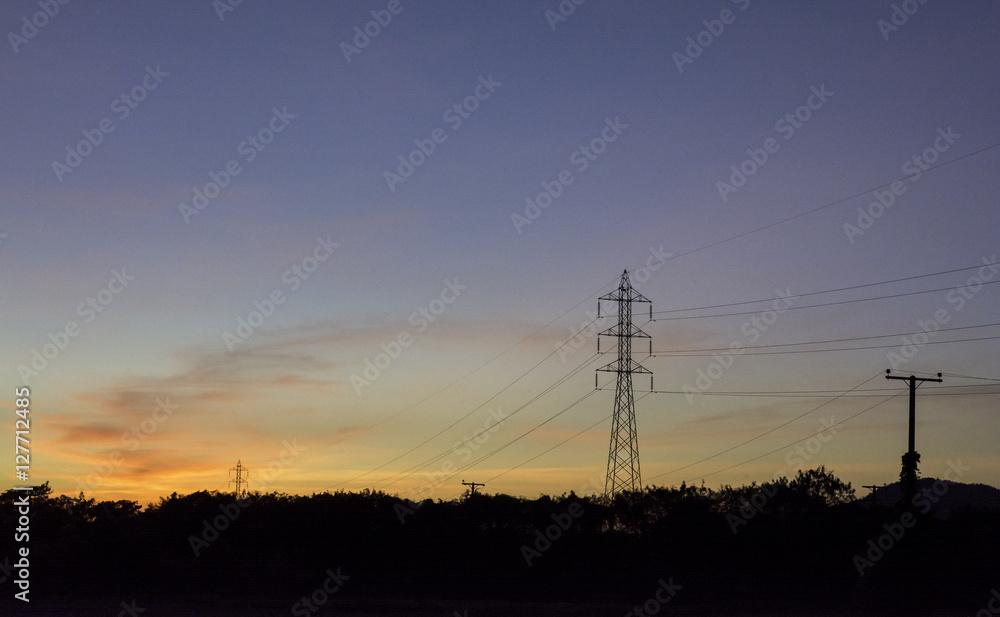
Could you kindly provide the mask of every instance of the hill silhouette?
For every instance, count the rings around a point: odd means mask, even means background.
[[[919,504],[925,504],[933,517],[947,520],[955,515],[988,512],[1000,514],[1000,490],[984,484],[969,484],[933,478],[924,478],[917,481],[918,493],[928,497],[919,499]],[[900,481],[885,486],[859,500],[859,504],[870,507],[894,505],[902,499],[903,491]],[[937,495],[941,491],[940,484],[935,492],[935,482],[944,483],[947,487],[946,495]]]

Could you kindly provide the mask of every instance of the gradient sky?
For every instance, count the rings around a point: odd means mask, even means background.
[[[698,308],[643,325],[658,352],[892,336],[767,351],[869,346],[873,349],[763,355],[637,358],[656,375],[652,395],[646,377],[636,377],[640,453],[645,484],[760,482],[798,469],[793,443],[882,402],[824,436],[805,467],[824,465],[855,486],[894,481],[906,443],[906,400],[903,383],[881,377],[909,334],[932,322],[942,329],[899,372],[946,373],[945,384],[924,384],[918,398],[917,446],[923,475],[942,476],[952,460],[969,468],[962,480],[1000,486],[998,386],[998,287],[968,282],[1000,252],[998,85],[1000,4],[991,1],[911,4],[894,16],[891,2],[586,2],[558,22],[559,2],[244,2],[220,14],[211,1],[69,3],[47,19],[35,1],[19,0],[0,6],[3,114],[0,173],[0,297],[3,405],[12,411],[14,389],[27,382],[32,391],[31,482],[50,481],[55,492],[150,502],[165,494],[228,489],[229,471],[239,460],[250,469],[250,488],[295,493],[374,488],[409,496],[446,468],[427,496],[448,499],[461,494],[461,480],[487,482],[486,491],[523,495],[603,491],[613,390],[594,391],[594,369],[615,359],[589,335],[553,354],[592,319],[598,296],[613,291],[625,269],[656,311]],[[224,338],[273,293],[281,301],[244,342]],[[408,343],[367,386],[351,380],[402,336]],[[800,296],[791,305],[843,303],[765,316],[779,290]],[[545,188],[558,195],[529,222],[517,219]],[[494,424],[491,411],[511,417],[481,436],[476,453],[455,444]],[[821,295],[801,295],[947,271],[951,273]],[[870,208],[876,186],[885,194],[899,180],[891,208]],[[229,165],[235,171],[217,196],[207,185]],[[699,371],[717,376],[695,397],[676,393],[698,385]],[[49,343],[50,360],[34,375],[24,371]],[[393,182],[402,155],[417,163],[407,177]],[[754,172],[730,193],[733,165]],[[464,466],[534,428],[538,429],[470,468]],[[196,188],[214,197],[191,212]],[[4,461],[13,460],[11,439],[2,439]],[[879,391],[832,398],[858,386]],[[747,390],[785,396],[722,396]],[[750,320],[774,318],[765,332]],[[877,215],[859,223],[859,207]]]

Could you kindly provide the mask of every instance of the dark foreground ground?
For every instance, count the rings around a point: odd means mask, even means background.
[[[713,617],[723,615],[734,617],[878,617],[882,615],[922,615],[928,617],[966,617],[976,614],[956,610],[940,609],[885,611],[872,611],[860,609],[830,609],[820,606],[795,609],[749,610],[739,606],[665,606],[656,612],[634,612],[635,607],[619,604],[524,602],[506,601],[484,602],[383,600],[374,599],[367,601],[351,601],[332,603],[309,615],[319,616],[374,617],[613,617],[640,615],[659,615],[681,617]],[[231,599],[209,596],[170,601],[153,600],[144,604],[127,602],[123,605],[88,601],[59,601],[26,609],[17,609],[11,614],[44,617],[92,617],[96,615],[129,615],[126,606],[143,616],[168,615],[174,617],[279,617],[293,614],[288,607],[275,604],[271,601],[246,597]]]
[[[42,574],[33,581],[30,605],[5,601],[3,615],[114,616],[260,616],[296,615],[488,617],[497,616],[535,617],[673,615],[681,617],[711,615],[747,617],[838,616],[875,617],[889,615],[968,616],[994,614],[987,607],[1000,608],[999,594],[983,582],[967,583],[966,576],[982,581],[978,573],[958,573],[937,570],[897,584],[884,577],[871,584],[844,585],[845,580],[814,580],[783,570],[762,569],[749,580],[740,582],[729,576],[704,573],[700,578],[658,577],[642,567],[598,580],[575,568],[561,577],[550,572],[533,577],[495,573],[488,579],[456,572],[448,576],[399,574],[388,578],[378,571],[357,570],[332,594],[319,593],[327,579],[326,570],[283,577],[235,576],[222,570],[198,580],[184,577],[174,580],[167,574],[156,580],[126,575],[81,585],[69,580],[46,580]],[[0,586],[6,596],[16,590],[7,583]]]
[[[18,544],[11,533],[0,535],[0,615],[145,617],[311,615],[485,617],[670,615],[799,616],[990,616],[1000,612],[1000,511],[982,499],[962,495],[993,495],[970,485],[938,484],[935,508],[922,508],[923,502],[871,504],[860,501],[823,470],[782,487],[650,489],[630,501],[608,503],[571,494],[530,500],[495,495],[454,502],[410,503],[382,493],[341,493],[307,496],[253,495],[237,506],[232,495],[204,492],[167,498],[142,510],[132,502],[96,503],[89,499],[67,504],[40,491],[32,503],[29,604],[14,600]],[[6,495],[0,497],[0,520],[5,530],[16,527]],[[933,479],[920,487],[933,492]]]

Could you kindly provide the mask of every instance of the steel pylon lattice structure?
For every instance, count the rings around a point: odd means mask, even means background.
[[[238,498],[246,494],[248,484],[249,470],[244,466],[242,466],[241,461],[238,460],[237,466],[230,469],[230,478],[235,470],[235,479],[229,481],[229,484],[236,484],[236,490],[235,495]]]
[[[602,300],[618,303],[618,323],[598,335],[617,337],[617,360],[596,370],[615,373],[617,377],[605,490],[605,497],[611,499],[617,494],[624,492],[638,492],[642,487],[638,446],[638,439],[632,378],[633,373],[650,374],[650,387],[652,391],[652,373],[632,359],[632,338],[649,338],[651,354],[651,337],[632,323],[632,304],[636,302],[650,303],[650,319],[652,315],[652,306],[650,301],[632,288],[627,270],[622,276],[618,289],[598,299],[598,313],[600,317]],[[598,338],[598,352],[600,352],[600,338]]]

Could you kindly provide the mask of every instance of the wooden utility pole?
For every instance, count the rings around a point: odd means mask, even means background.
[[[862,485],[862,488],[866,488],[870,489],[873,500],[873,505],[877,505],[877,491],[881,488],[885,488],[889,485],[884,484],[882,485]]]
[[[475,496],[477,487],[484,487],[486,484],[472,482],[466,483],[463,478],[462,484],[470,487],[470,497]]]
[[[921,458],[915,449],[915,395],[918,382],[942,382],[942,374],[938,373],[936,378],[919,378],[912,375],[907,377],[891,375],[891,369],[886,369],[886,379],[904,380],[908,382],[909,388],[909,411],[908,452],[902,456],[902,466],[900,478],[903,499],[907,502],[911,502],[916,493],[917,481],[917,466]]]
[[[938,373],[936,378],[919,378],[912,375],[907,377],[892,375],[890,373],[891,369],[886,369],[886,379],[904,380],[908,381],[909,387],[909,427],[908,452],[912,455],[915,451],[915,393],[918,382],[942,382],[942,373]]]

